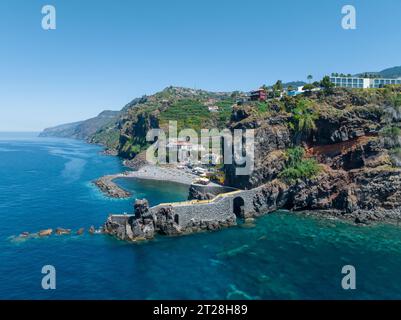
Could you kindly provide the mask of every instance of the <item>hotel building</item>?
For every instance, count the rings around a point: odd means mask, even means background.
[[[395,79],[370,78],[348,77],[330,77],[330,81],[337,87],[358,88],[381,88],[387,85],[401,85],[401,78]]]

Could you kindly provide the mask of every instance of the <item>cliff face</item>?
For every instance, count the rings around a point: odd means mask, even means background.
[[[282,99],[279,107],[261,115],[255,115],[244,107],[234,112],[230,124],[230,128],[255,128],[255,171],[249,176],[235,176],[234,165],[225,166],[226,183],[232,186],[249,189],[262,186],[264,190],[255,201],[255,211],[261,210],[272,202],[270,188],[275,181],[282,181],[285,186],[281,192],[282,207],[293,210],[328,210],[342,214],[351,214],[357,221],[378,220],[383,218],[391,212],[399,212],[401,205],[401,172],[398,159],[400,144],[400,116],[401,96],[400,89],[393,88],[368,91],[357,91],[337,89],[330,93],[322,92],[306,97]],[[293,165],[294,150],[302,150],[298,164]],[[312,174],[307,174],[312,165],[314,170]],[[309,127],[306,131],[304,124],[309,122]]]

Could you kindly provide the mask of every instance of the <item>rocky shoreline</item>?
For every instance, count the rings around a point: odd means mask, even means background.
[[[195,179],[199,179],[199,176],[196,175],[182,169],[178,169],[171,166],[163,166],[145,165],[138,170],[129,172],[126,177],[129,178],[134,178],[148,180],[165,181],[177,183],[187,185],[191,185]],[[218,186],[217,184],[210,182],[208,186]]]
[[[301,214],[301,215],[318,217],[324,219],[332,218],[344,221],[347,221],[356,225],[371,225],[377,223],[387,223],[395,225],[401,225],[401,210],[385,210],[360,210],[349,213],[345,213],[341,211],[337,210],[322,210],[308,211],[310,210],[302,211],[289,211],[295,214]]]
[[[131,242],[140,242],[153,239],[156,235],[169,236],[181,236],[195,233],[216,231],[236,226],[250,227],[254,227],[257,222],[257,218],[283,210],[287,211],[293,214],[312,217],[327,220],[335,220],[347,222],[360,226],[367,226],[379,223],[386,223],[399,226],[401,222],[401,210],[381,210],[373,211],[361,210],[348,213],[338,210],[313,210],[298,211],[286,210],[280,207],[275,208],[273,204],[270,210],[259,212],[248,212],[242,219],[233,215],[227,215],[227,210],[222,210],[220,217],[217,215],[210,219],[206,215],[198,214],[192,215],[186,224],[182,224],[177,221],[182,217],[177,215],[176,207],[173,206],[149,208],[148,201],[145,199],[135,201],[134,214],[114,215],[110,215],[103,226],[103,232],[120,240]],[[185,214],[191,214],[191,210],[189,207]]]
[[[228,127],[230,131],[254,129],[254,169],[249,175],[237,176],[235,163],[225,164],[223,168],[226,186],[239,189],[240,194],[216,200],[208,190],[191,190],[190,196],[199,202],[182,205],[170,204],[163,207],[149,208],[155,227],[159,217],[175,230],[184,233],[189,230],[192,223],[220,223],[228,219],[255,218],[281,209],[296,213],[350,221],[359,225],[364,225],[380,222],[399,224],[401,216],[401,87],[366,91],[336,89],[314,93],[301,97],[285,97],[279,101],[272,101],[268,106],[268,111],[264,113],[255,113],[255,105],[249,104],[234,106]],[[145,166],[132,174],[139,178],[148,178],[157,180],[174,179],[174,175],[167,176],[161,171],[155,172]],[[125,223],[128,229],[141,223],[139,217]],[[154,230],[163,230],[163,224]],[[164,219],[163,211],[170,218]]]
[[[116,184],[113,180],[118,178],[125,177],[126,177],[126,174],[114,174],[116,175],[112,175],[104,176],[92,182],[103,192],[103,193],[112,198],[122,199],[131,197],[131,193],[123,189]]]
[[[190,186],[195,180],[200,178],[198,176],[186,171],[181,170],[170,166],[154,166],[149,164],[139,168],[137,171],[129,171],[122,173],[104,176],[92,182],[106,195],[113,198],[127,198],[131,197],[131,194],[117,185],[113,180],[120,178],[149,180],[170,182],[182,184]],[[210,182],[208,186],[211,187],[221,187],[217,184]]]

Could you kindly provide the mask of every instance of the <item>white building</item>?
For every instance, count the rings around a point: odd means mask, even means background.
[[[330,77],[330,81],[337,87],[358,88],[365,88],[363,89],[372,88],[380,88],[386,85],[401,85],[401,78],[395,79],[370,78],[350,77]]]
[[[203,152],[206,150],[204,146],[200,144],[194,144],[190,142],[184,141],[171,141],[167,144],[167,148],[170,150],[180,151],[185,152],[193,152],[191,151],[198,152]]]
[[[218,112],[219,111],[219,107],[215,105],[211,106],[208,106],[209,113],[210,112]]]

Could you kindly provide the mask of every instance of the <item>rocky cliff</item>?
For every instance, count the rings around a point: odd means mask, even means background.
[[[236,100],[242,93],[219,93],[175,87],[170,87],[153,95],[135,99],[125,106],[120,113],[102,114],[94,119],[48,130],[43,135],[67,134],[71,137],[84,138],[91,142],[102,143],[112,148],[129,163],[137,164],[136,157],[147,147],[146,132],[153,127],[167,129],[169,120],[178,121],[178,129],[191,128],[198,132],[202,128],[255,129],[255,169],[249,176],[237,176],[234,165],[224,165],[223,170],[226,186],[242,189],[271,188],[271,183],[279,181],[281,198],[279,202],[281,207],[293,210],[328,210],[344,213],[398,211],[401,200],[400,186],[401,146],[401,87],[363,90],[334,88],[315,92],[307,92],[303,95],[270,100],[266,102],[243,102],[236,105]],[[262,210],[271,204],[262,201],[264,197],[262,193],[255,203],[254,211]],[[218,107],[218,112],[210,112],[209,106]]]
[[[330,89],[295,97],[285,97],[264,102],[248,102],[233,106],[226,125],[230,129],[255,129],[255,169],[250,175],[236,176],[236,164],[224,165],[225,185],[241,189],[218,197],[210,190],[190,187],[190,199],[207,200],[178,205],[169,204],[149,209],[146,200],[136,201],[133,215],[123,216],[110,216],[105,225],[106,232],[121,239],[133,241],[152,238],[156,234],[176,235],[205,230],[216,230],[281,209],[326,216],[334,216],[351,220],[357,223],[369,223],[373,221],[400,221],[401,214],[401,87],[390,87],[382,89],[362,90]],[[178,102],[174,102],[163,107],[151,110],[135,109],[120,122],[120,147],[127,144],[138,143],[148,128],[163,127],[163,113]],[[134,155],[126,152],[124,148],[119,151],[127,157]]]
[[[231,186],[248,189],[261,186],[267,191],[261,192],[255,204],[255,211],[262,210],[277,198],[271,199],[270,185],[276,181],[282,181],[280,196],[281,207],[297,211],[312,210],[318,212],[326,211],[338,215],[348,215],[357,221],[382,220],[388,216],[399,217],[401,203],[401,172],[399,168],[401,90],[395,87],[375,90],[354,90],[338,89],[311,94],[307,97],[287,98],[270,104],[265,113],[257,113],[248,106],[239,107],[234,111],[229,128],[255,128],[255,169],[250,176],[236,176],[234,164],[225,166],[226,182]]]

